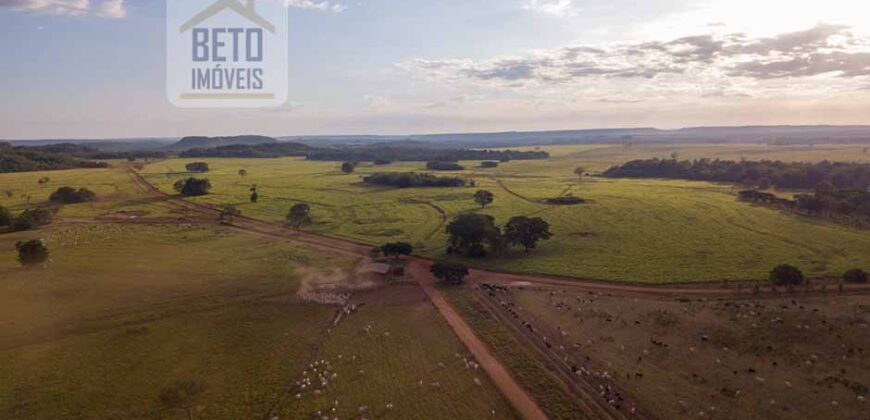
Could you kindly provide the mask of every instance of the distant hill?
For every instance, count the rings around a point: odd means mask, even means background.
[[[252,135],[240,135],[242,136],[222,137],[214,137],[192,136],[183,138],[178,142],[167,147],[168,150],[179,152],[194,149],[213,149],[228,146],[252,146],[265,144],[278,143],[278,140],[271,137]]]

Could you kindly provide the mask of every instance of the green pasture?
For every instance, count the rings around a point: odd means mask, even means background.
[[[99,198],[96,202],[65,206],[59,212],[59,217],[94,217],[108,214],[123,210],[143,212],[151,216],[164,214],[168,211],[164,207],[157,205],[155,200],[144,193],[133,183],[124,166],[98,169],[82,169],[0,174],[0,204],[17,213],[29,207],[47,202],[51,193],[63,186],[78,188],[85,187],[95,192]],[[49,182],[42,184],[38,181],[46,177]]]
[[[349,347],[364,356],[374,378],[382,365],[392,367],[394,381],[346,382],[333,395],[349,402],[363,393],[365,387],[380,397],[401,394],[426,366],[398,369],[409,360],[431,362],[461,349],[461,345],[431,307],[425,306],[410,318],[396,314],[405,308],[361,310],[359,322],[352,318],[333,335],[330,331],[337,308],[301,302],[295,297],[300,269],[352,267],[357,260],[310,251],[276,239],[214,227],[81,224],[56,224],[37,231],[0,235],[0,378],[0,419],[83,419],[106,418],[145,419],[187,419],[186,411],[166,409],[157,398],[162,390],[178,380],[202,381],[205,391],[195,399],[194,419],[262,418],[277,406],[298,418],[311,418],[315,405],[283,400],[287,388],[313,360]],[[425,410],[451,418],[480,418],[491,411],[508,412],[506,405],[487,381],[469,391],[472,374],[451,364],[441,373],[450,386],[395,408],[397,418],[411,418],[417,410]],[[48,264],[23,269],[15,262],[14,241],[34,238],[44,238],[52,254]],[[389,340],[361,340],[354,334],[369,322],[396,334]],[[426,331],[420,346],[410,331]]]
[[[667,157],[674,148],[654,147],[640,154],[638,145],[627,155],[622,146],[566,146],[553,148],[553,158],[545,161],[513,161],[492,169],[479,169],[479,162],[462,162],[468,169],[460,174],[475,180],[477,187],[460,188],[402,189],[363,186],[360,178],[376,171],[424,171],[424,163],[398,163],[376,167],[363,163],[354,174],[342,174],[337,162],[311,162],[298,158],[266,159],[201,159],[209,162],[213,170],[206,175],[214,186],[213,194],[192,200],[216,205],[235,204],[245,215],[281,222],[292,205],[300,201],[311,204],[314,223],[308,230],[376,245],[395,240],[411,241],[422,256],[443,257],[446,239],[444,222],[462,212],[482,212],[493,215],[501,225],[514,215],[541,216],[550,223],[556,236],[529,255],[517,250],[502,257],[470,261],[473,265],[501,270],[611,280],[658,282],[764,279],[771,268],[779,263],[794,263],[813,276],[838,275],[849,268],[870,266],[870,233],[736,201],[733,186],[699,182],[656,180],[616,180],[588,177],[581,180],[573,174],[573,168],[580,165],[594,170],[644,155]],[[190,159],[175,159],[147,166],[143,176],[167,192],[175,181],[191,174],[181,172]],[[685,146],[677,150],[681,156],[729,157],[752,147]],[[586,205],[561,207],[542,204],[543,199],[572,194],[590,200]],[[495,203],[483,210],[471,200],[476,189],[488,189],[496,195]],[[260,191],[260,201],[254,205],[248,201],[249,189],[255,183]],[[857,153],[853,147],[832,147],[839,156]],[[249,174],[242,179],[237,173],[244,168]],[[819,152],[820,146],[803,154]],[[818,159],[830,157],[819,153]]]

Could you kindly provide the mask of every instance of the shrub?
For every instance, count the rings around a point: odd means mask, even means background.
[[[96,198],[96,194],[86,188],[80,188],[77,190],[71,187],[65,186],[58,189],[50,195],[49,200],[54,203],[65,204],[73,204],[94,201]]]
[[[350,162],[344,162],[341,166],[341,171],[345,173],[349,174],[354,172],[356,165],[357,167],[356,163]]]
[[[208,163],[204,162],[193,162],[186,165],[185,167],[188,173],[189,172],[202,173],[209,172],[210,168]]]
[[[174,185],[174,189],[182,195],[186,197],[207,195],[213,186],[208,179],[200,179],[191,177],[189,178],[177,181]]]
[[[846,283],[867,283],[870,276],[867,272],[861,269],[853,269],[846,272],[843,277]]]
[[[431,270],[432,274],[437,278],[447,284],[454,285],[462,284],[469,273],[469,271],[467,267],[461,264],[457,264],[446,262],[437,262],[432,265]]]
[[[291,208],[286,217],[287,224],[297,229],[312,222],[310,215],[310,205],[303,203],[298,203]]]
[[[49,252],[42,240],[28,240],[30,241],[17,242],[15,246],[18,252],[18,261],[24,266],[36,265],[45,262],[48,258]]]
[[[782,264],[773,269],[770,274],[770,282],[777,286],[793,286],[802,284],[805,279],[804,274],[796,267],[786,264]]]
[[[584,204],[586,201],[582,198],[569,195],[560,197],[546,199],[545,202],[546,204],[555,205],[573,205]]]

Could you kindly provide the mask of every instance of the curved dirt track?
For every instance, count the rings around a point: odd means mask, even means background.
[[[529,419],[545,419],[546,416],[535,401],[510,374],[480,338],[476,336],[473,330],[455,310],[434,285],[435,281],[429,270],[432,260],[419,257],[408,258],[408,273],[419,283],[430,300],[463,343],[480,363],[493,382],[522,416]],[[588,280],[560,278],[537,275],[516,274],[474,269],[470,271],[470,281],[476,283],[495,283],[502,284],[523,283],[567,287],[580,290],[607,293],[637,294],[678,297],[694,296],[762,298],[782,296],[778,294],[753,295],[749,287],[743,291],[720,287],[710,284],[702,284],[697,287],[677,286],[656,286],[634,283],[614,283]],[[352,255],[367,255],[374,249],[372,245],[289,229],[279,224],[241,216],[233,220],[232,227],[251,232],[287,239],[315,249]],[[195,203],[163,193],[131,169],[130,174],[136,184],[145,191],[165,199],[168,205],[206,215],[214,221],[220,212],[214,207]],[[870,292],[870,285],[847,285],[843,293],[860,294]],[[590,418],[621,418],[599,410],[582,413]]]
[[[527,419],[536,420],[543,420],[548,418],[535,401],[511,375],[485,344],[435,287],[435,280],[429,271],[430,261],[418,258],[410,258],[407,271],[420,285],[432,303],[454,332],[475,358],[496,386],[520,415]],[[279,225],[239,216],[233,222],[233,226],[248,231],[286,238],[310,247],[356,255],[365,255],[372,250],[372,246],[291,230]],[[214,217],[219,213],[213,208],[170,196],[160,191],[134,171],[130,174],[137,185],[150,193],[159,195],[167,199],[168,204],[193,211],[209,213]]]

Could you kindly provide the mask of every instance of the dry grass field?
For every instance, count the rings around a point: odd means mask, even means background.
[[[516,312],[520,320],[533,326],[535,335],[557,356],[576,368],[578,376],[589,379],[605,377],[613,381],[644,410],[661,418],[772,419],[810,418],[817,419],[857,419],[865,416],[870,395],[870,364],[866,355],[870,348],[870,303],[865,296],[836,295],[807,297],[798,292],[791,295],[784,292],[777,297],[697,299],[601,294],[556,287],[525,287],[497,294],[490,299]]]
[[[325,269],[352,268],[357,259],[309,251],[274,238],[258,236],[215,226],[58,223],[39,231],[0,235],[0,287],[0,417],[5,419],[186,418],[185,410],[167,408],[157,397],[178,380],[204,384],[202,393],[195,397],[192,412],[195,418],[221,419],[262,418],[271,412],[284,418],[308,418],[331,407],[332,400],[341,400],[340,418],[353,417],[363,405],[381,411],[393,403],[389,418],[410,418],[427,411],[431,418],[483,418],[495,411],[503,418],[512,416],[510,408],[483,374],[467,370],[455,356],[463,347],[416,287],[405,300],[373,297],[336,327],[332,324],[339,307],[306,302],[297,296],[302,274]],[[321,397],[308,393],[297,399],[287,397],[287,390],[315,360],[332,360],[341,378],[325,388]],[[40,267],[21,268],[14,259],[13,242],[31,238],[44,238],[51,252],[50,261]],[[420,378],[442,383],[441,388],[416,386]],[[356,363],[341,364],[339,354],[358,357]]]

